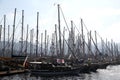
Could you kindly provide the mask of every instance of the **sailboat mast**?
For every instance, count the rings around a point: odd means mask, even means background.
[[[70,42],[71,46],[71,49],[73,54],[75,54],[75,45],[74,41],[75,43],[75,38],[73,25],[73,21],[71,19],[71,44]]]
[[[105,44],[106,48],[105,49],[105,53],[108,54],[108,50],[107,49],[108,43],[107,42],[108,42],[106,37],[106,42]]]
[[[113,47],[113,40],[111,39],[110,49],[111,51],[111,55],[114,60],[114,58]]]
[[[0,45],[2,45],[1,40],[2,30],[2,25],[0,25]],[[0,52],[2,48],[1,49],[2,46],[0,48]]]
[[[82,47],[83,51],[82,49],[83,55],[84,59],[85,57],[85,44],[84,40],[85,42],[84,38],[83,27],[83,20],[81,18],[81,26],[82,38]]]
[[[47,53],[46,49],[46,45],[47,47],[46,43],[47,31],[45,29],[45,57]]]
[[[9,37],[10,31],[9,33],[10,29],[10,25],[8,25],[8,51],[9,49],[10,44],[9,41]]]
[[[37,12],[37,29],[36,33],[37,31],[36,36],[36,58],[38,54],[38,28],[39,16],[39,12]]]
[[[43,33],[41,33],[41,57],[43,57],[43,50],[42,52],[43,48],[42,50],[43,46],[42,43],[43,45]]]
[[[88,54],[91,55],[92,58],[91,47],[91,32],[92,31],[88,32]]]
[[[96,49],[95,53],[97,57],[98,54],[97,51],[97,39],[96,30],[95,33],[95,39]]]
[[[60,18],[60,5],[58,3],[58,22],[59,34],[59,43],[60,51],[60,55],[62,58],[61,47],[61,31]]]
[[[5,33],[6,21],[6,15],[4,15],[4,32],[3,36],[4,36],[3,48],[3,57],[5,54]]]
[[[27,54],[27,50],[28,40],[28,29],[29,25],[27,23],[27,28],[26,39],[26,43],[25,54]]]
[[[55,23],[55,32],[56,44],[56,53],[58,56],[58,43],[57,40],[58,42],[57,35],[57,25]]]
[[[21,49],[20,54],[22,54],[23,50],[23,32],[24,20],[24,10],[22,10],[22,22],[21,35]]]
[[[32,56],[33,52],[33,39],[34,29],[33,29],[31,30],[30,31],[30,58]]]
[[[65,46],[64,46],[65,34],[65,28],[64,26],[63,35],[63,50],[62,51],[63,55],[61,56],[64,56],[64,50]]]
[[[14,16],[14,20],[13,25],[13,29],[12,42],[12,46],[11,51],[11,55],[13,55],[13,51],[14,43],[14,38],[15,26],[16,14],[16,9],[15,7]]]
[[[0,42],[1,44],[1,39],[2,29],[2,25],[0,25]]]
[[[49,35],[47,35],[47,40],[46,44],[47,42],[46,49],[46,53],[48,56],[48,52],[49,40]]]
[[[101,48],[103,55],[104,53],[104,42],[101,37]]]

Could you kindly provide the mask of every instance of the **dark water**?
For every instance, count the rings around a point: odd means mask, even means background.
[[[57,77],[43,77],[37,76],[39,77],[33,76],[31,75],[27,73],[28,74],[20,74],[9,76],[4,77],[0,77],[0,80],[120,80],[120,65],[116,65],[118,66],[109,66],[105,69],[98,69],[97,72],[93,73],[95,72],[92,72],[88,74],[79,74],[79,76],[71,76]]]

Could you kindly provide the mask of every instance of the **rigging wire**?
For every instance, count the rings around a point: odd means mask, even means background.
[[[80,32],[76,26],[74,22],[73,23],[79,34],[80,34]],[[84,40],[85,43],[88,48],[89,48],[89,47],[86,41]],[[92,50],[89,51],[93,54]],[[76,49],[76,51],[75,54],[77,51]],[[89,33],[89,32],[88,31],[88,33]]]
[[[76,56],[71,48],[68,43],[66,39],[64,37],[64,40],[68,46],[68,47],[72,53],[73,56],[76,60],[77,58],[77,56]],[[63,36],[64,36],[62,33],[60,34]]]
[[[69,32],[70,32],[70,29],[69,28],[66,20],[63,12],[61,6],[60,8],[61,12],[66,25]]]
[[[101,53],[96,44],[94,41],[93,37],[91,37],[93,43],[99,53]],[[84,22],[83,23],[83,24],[88,33],[89,33],[89,32]]]
[[[96,32],[99,37],[100,37],[104,44],[106,44],[102,38],[98,33],[99,32]],[[109,51],[112,55],[112,52],[108,46],[107,44],[106,47]]]
[[[70,32],[70,29],[69,28],[66,20],[63,12],[61,6],[60,8],[61,12],[66,25],[69,32]],[[74,53],[69,45],[65,39],[64,39],[66,43],[68,46],[68,47],[71,51],[75,59],[76,58],[77,59],[76,55]],[[62,32],[61,35],[63,36]],[[72,40],[74,41],[73,38]]]
[[[61,6],[60,9],[63,16],[63,18],[67,27],[67,28],[70,33],[70,30],[67,23],[63,12]],[[78,29],[74,23],[74,25],[75,27],[79,33],[80,33]],[[85,43],[88,48],[88,45],[85,41]],[[88,31],[87,27],[85,27],[87,31]],[[72,50],[70,49],[72,52],[74,52]],[[69,48],[71,47],[69,46],[68,46]],[[77,51],[75,51],[76,54]],[[73,38],[72,40],[74,41]],[[92,50],[91,52],[93,53]],[[66,44],[68,44],[67,42]],[[66,43],[66,40],[65,41]],[[73,54],[74,54],[74,53],[73,53]]]

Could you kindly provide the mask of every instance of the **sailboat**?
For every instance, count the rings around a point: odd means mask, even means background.
[[[30,71],[32,75],[46,76],[44,77],[49,76],[57,76],[70,75],[78,75],[79,73],[79,72],[78,68],[74,68],[70,66],[66,65],[67,66],[63,65],[64,66],[60,65],[57,65],[57,66],[51,63],[36,62],[30,62],[29,65],[30,68],[31,66],[31,70]]]
[[[63,58],[62,59],[62,54],[60,58],[59,56],[59,59],[56,58],[54,62],[55,63],[49,62],[48,62],[42,61],[44,62],[37,61],[29,62],[29,66],[31,74],[35,75],[44,76],[55,76],[70,75],[78,75],[79,73],[79,72],[78,68],[73,67],[69,65],[66,63],[65,62]],[[60,16],[59,7],[59,3],[58,6],[58,20],[59,30],[59,34],[61,34],[60,31],[61,33],[60,28]],[[60,55],[62,53],[61,50],[61,37],[60,36],[62,35],[59,35],[60,40],[59,38],[60,42]],[[37,19],[38,21],[38,16]]]

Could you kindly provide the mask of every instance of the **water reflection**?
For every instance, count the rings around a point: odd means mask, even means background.
[[[84,80],[85,78],[85,74],[81,74],[78,76],[68,76],[54,77],[44,77],[36,76],[28,74],[18,74],[16,75],[9,76],[3,77],[1,77],[0,80]]]
[[[120,65],[118,66],[108,66],[107,69],[98,69],[96,73],[92,72],[88,74],[79,74],[79,76],[68,76],[54,77],[45,77],[35,76],[28,73],[24,74],[19,74],[10,76],[2,77],[1,76],[0,80],[120,80],[120,75],[119,77],[120,73]]]

